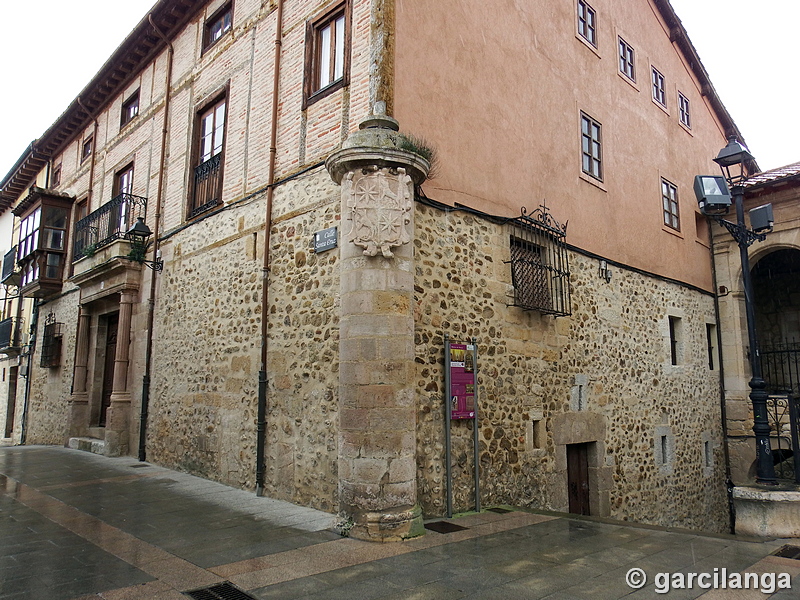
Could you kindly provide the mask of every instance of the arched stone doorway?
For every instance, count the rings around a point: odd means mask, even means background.
[[[752,269],[757,334],[760,348],[795,342],[800,344],[800,249],[785,248],[773,251],[762,257]]]

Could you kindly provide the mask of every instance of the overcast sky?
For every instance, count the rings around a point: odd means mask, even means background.
[[[3,117],[3,134],[0,146],[0,179],[10,170],[31,141],[40,136],[56,120],[133,28],[148,12],[155,0],[126,0],[122,2],[100,0],[13,0],[4,7],[4,31],[0,38],[0,81],[4,87],[0,96],[0,113]],[[800,0],[671,0],[706,68],[717,91],[742,132],[749,147],[764,171],[769,169],[800,161],[800,150],[794,149],[793,140],[800,137],[800,118],[794,113],[800,97],[800,79],[797,74],[798,25],[800,21]]]

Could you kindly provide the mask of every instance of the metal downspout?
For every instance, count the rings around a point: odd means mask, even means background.
[[[262,273],[261,334],[261,350],[259,376],[257,416],[256,495],[261,497],[264,492],[266,423],[267,388],[268,322],[268,312],[271,230],[272,211],[274,191],[277,135],[278,109],[279,105],[278,96],[279,88],[283,11],[283,0],[278,0],[277,10],[271,120],[270,149],[265,225],[264,251]]]
[[[165,96],[160,159],[153,237],[153,255],[151,260],[156,261],[160,252],[160,230],[161,210],[164,191],[164,177],[166,162],[171,83],[174,54],[174,48],[171,43],[155,24],[150,13],[147,18],[155,31],[168,47],[168,58],[165,88]],[[154,312],[156,294],[157,270],[151,269],[151,274],[148,304],[145,362],[145,371],[143,376],[141,401],[138,456],[139,461],[146,461],[146,439],[149,404],[153,338]]]
[[[711,221],[706,218],[710,243],[712,278],[714,289],[714,299],[717,345],[717,359],[719,363],[720,398],[720,411],[722,424],[723,446],[723,452],[725,464],[725,473],[726,493],[728,504],[730,534],[735,534],[735,510],[733,500],[733,484],[731,474],[730,459],[728,437],[727,414],[725,386],[721,322],[718,293],[718,286],[716,264],[714,254],[714,242]]]

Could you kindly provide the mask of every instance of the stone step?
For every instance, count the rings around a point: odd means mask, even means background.
[[[69,438],[68,445],[69,448],[85,451],[101,455],[105,455],[105,451],[106,443],[104,439],[100,439],[87,437],[74,437]]]

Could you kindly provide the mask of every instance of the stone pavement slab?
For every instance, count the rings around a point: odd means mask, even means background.
[[[709,535],[595,519],[518,510],[503,514],[487,511],[450,520],[467,529],[447,534],[430,531],[423,537],[401,543],[377,544],[339,537],[333,530],[334,516],[137,461],[132,458],[107,458],[63,447],[0,447],[0,600],[180,600],[190,590],[229,581],[255,599],[446,600],[451,598],[580,600],[584,599],[651,598],[721,600],[754,600],[772,596],[777,600],[800,597],[800,561],[769,556],[787,541],[775,540],[752,541],[726,535]],[[787,573],[794,589],[765,592],[754,590],[671,589],[668,594],[659,593],[655,583],[659,573],[709,573],[722,569],[760,574]],[[626,577],[632,568],[642,569],[648,580],[639,590],[629,586]]]

